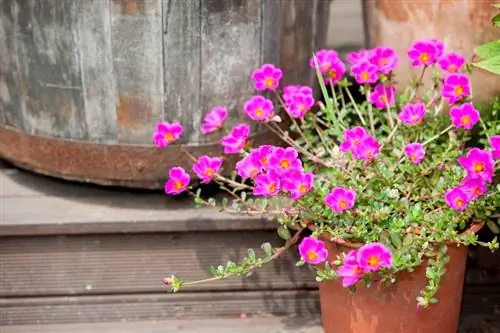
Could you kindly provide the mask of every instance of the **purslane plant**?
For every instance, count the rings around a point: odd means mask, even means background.
[[[421,40],[413,43],[407,54],[412,66],[421,69],[420,74],[397,96],[395,86],[395,71],[400,61],[393,49],[384,47],[350,53],[347,58],[349,67],[341,61],[334,50],[318,50],[310,60],[310,67],[316,72],[325,102],[315,101],[312,87],[292,84],[279,89],[283,71],[271,64],[265,64],[251,74],[256,90],[263,94],[250,97],[241,110],[249,119],[262,123],[283,139],[283,147],[267,145],[250,147],[250,127],[243,123],[227,128],[225,124],[229,111],[223,107],[216,107],[205,116],[201,129],[204,134],[219,131],[226,132],[220,142],[225,154],[237,154],[240,158],[230,176],[222,172],[223,156],[193,156],[184,150],[193,161],[193,171],[202,183],[216,182],[231,197],[218,203],[214,198],[205,198],[191,184],[190,176],[182,167],[171,168],[164,192],[173,195],[188,191],[198,206],[220,207],[227,213],[263,214],[278,221],[278,235],[287,241],[282,248],[274,248],[268,243],[262,244],[263,256],[259,258],[253,249],[240,263],[230,262],[211,269],[213,277],[202,281],[185,281],[175,275],[164,281],[173,292],[184,286],[235,276],[245,275],[276,258],[297,243],[300,256],[297,265],[309,264],[316,272],[318,281],[341,278],[343,286],[354,290],[357,284],[396,283],[398,271],[411,271],[425,262],[428,284],[417,299],[419,308],[437,302],[434,297],[448,261],[447,246],[478,244],[494,249],[498,248],[497,238],[487,243],[479,241],[474,233],[464,232],[474,223],[493,223],[494,212],[499,203],[498,187],[495,179],[496,161],[500,156],[499,137],[488,132],[473,103],[465,58],[459,54],[444,51],[444,45],[436,40]],[[163,122],[158,125],[153,138],[157,147],[163,148],[177,141],[183,132],[181,124]],[[471,129],[480,125],[488,136],[491,147],[464,148]],[[362,245],[359,249],[331,258],[324,242],[356,243]],[[346,76],[348,70],[359,86],[366,101],[355,101]],[[290,126],[281,126],[284,114],[290,119]],[[301,237],[304,229],[312,230],[312,236]]]

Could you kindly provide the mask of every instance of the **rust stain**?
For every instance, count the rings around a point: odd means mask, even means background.
[[[150,124],[152,111],[153,106],[150,100],[144,97],[139,95],[133,96],[120,96],[119,101],[116,107],[117,115],[117,119],[119,126],[125,129],[136,130],[142,128],[146,124]]]
[[[121,9],[121,13],[124,14],[136,14],[138,11],[138,7],[139,5],[137,0],[114,0],[115,4],[119,5]]]

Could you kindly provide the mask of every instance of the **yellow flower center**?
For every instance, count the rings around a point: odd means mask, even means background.
[[[255,111],[255,116],[258,117],[262,117],[264,113],[263,109],[261,108],[257,108]]]
[[[461,85],[457,85],[454,90],[455,94],[455,95],[460,96],[464,93],[464,89]]]
[[[410,119],[412,123],[413,122],[416,122],[418,120],[418,116],[416,115],[412,115]]]
[[[456,206],[461,207],[463,207],[464,203],[465,202],[461,199],[457,199],[456,202]]]
[[[315,251],[311,250],[307,252],[307,257],[309,260],[310,261],[315,261],[313,260],[317,259],[317,253]]]
[[[415,161],[417,158],[416,154],[414,153],[410,155],[410,159],[411,161]]]
[[[181,190],[183,187],[183,183],[181,181],[177,180],[177,182],[176,180],[174,186],[176,190]]]
[[[166,133],[164,137],[165,141],[169,142],[174,140],[174,137],[172,133],[168,132],[169,133]]]
[[[358,275],[362,273],[362,271],[360,267],[359,266],[355,266],[352,271],[354,275]]]
[[[303,184],[302,183],[299,187],[299,192],[302,194],[306,193],[308,190],[308,189],[307,185]]]
[[[428,53],[425,52],[421,54],[420,57],[421,62],[425,62],[424,63],[429,61],[430,58]]]
[[[276,183],[273,182],[269,185],[268,190],[270,193],[274,193],[276,190]]]
[[[274,82],[273,78],[270,77],[266,79],[265,82],[266,86],[268,87],[272,87],[274,83]]]
[[[214,174],[214,170],[211,168],[207,168],[204,173],[205,173],[206,176],[213,176]]]
[[[481,193],[481,189],[479,187],[475,187],[473,192],[475,193],[473,194],[480,195]]]
[[[376,256],[370,256],[368,260],[368,265],[372,267],[377,267],[379,264],[380,263],[380,259]]]
[[[363,80],[367,80],[369,78],[369,74],[366,72],[362,72],[361,75],[361,79]]]
[[[286,169],[288,169],[290,167],[290,163],[288,159],[282,159],[280,162],[280,164],[281,168]]]
[[[259,171],[257,169],[253,168],[252,170],[251,168],[250,175],[251,178],[255,178],[257,175]]]
[[[482,172],[484,169],[484,164],[479,162],[474,164],[473,169],[476,172]]]
[[[328,76],[329,75],[331,79],[336,79],[337,77],[337,72],[332,70],[328,72]]]
[[[379,66],[383,66],[387,64],[388,63],[388,59],[386,58],[381,58],[379,61]]]
[[[465,116],[461,117],[461,123],[464,125],[468,125],[471,121],[471,120],[469,116]]]
[[[448,72],[455,72],[457,71],[457,67],[454,65],[449,65],[447,69]]]
[[[267,166],[268,164],[268,160],[266,156],[264,156],[263,158],[262,156],[261,162],[263,166]]]
[[[379,99],[381,103],[386,104],[388,103],[387,97],[385,95],[381,95]]]
[[[339,200],[338,204],[341,209],[346,209],[348,205],[347,201],[343,199]]]
[[[358,139],[354,139],[352,142],[352,146],[357,146],[359,144],[360,140]]]

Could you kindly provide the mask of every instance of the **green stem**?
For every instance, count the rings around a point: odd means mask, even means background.
[[[370,99],[371,91],[369,86],[367,84],[365,87],[366,92],[366,96],[368,111],[369,118],[370,124],[370,128],[373,135],[375,135],[375,131],[373,114],[372,105]]]
[[[439,133],[429,139],[423,143],[423,147],[424,146],[435,140],[446,133],[454,127],[455,126],[451,125]]]
[[[345,87],[345,89],[349,98],[349,99],[355,110],[363,125],[364,126],[366,126],[366,123],[364,118],[360,110],[351,93],[348,88],[349,87]]]

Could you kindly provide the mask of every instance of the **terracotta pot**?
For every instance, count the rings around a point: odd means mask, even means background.
[[[342,287],[340,280],[324,281],[320,283],[320,296],[324,333],[456,333],[458,328],[467,255],[467,247],[450,244],[447,249],[450,260],[446,267],[447,272],[441,280],[440,288],[436,296],[440,303],[432,305],[427,309],[417,309],[416,298],[427,283],[425,275],[426,263],[420,266],[413,272],[398,272],[396,283],[390,286],[379,284],[369,288],[364,287],[361,283],[357,284],[357,290],[354,294],[346,288]],[[325,241],[329,254],[329,260],[334,260],[339,253],[349,251],[360,246],[360,244],[341,244]],[[475,232],[481,228],[482,224],[473,226],[468,232]]]

